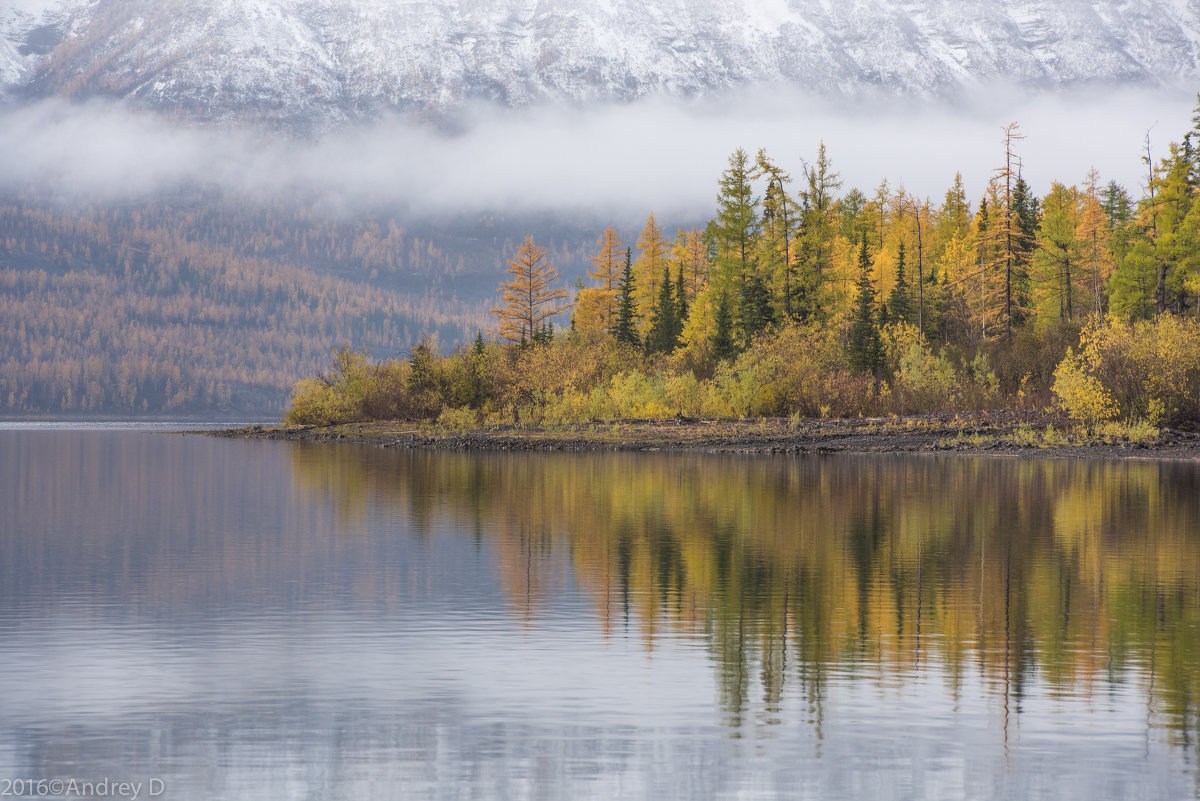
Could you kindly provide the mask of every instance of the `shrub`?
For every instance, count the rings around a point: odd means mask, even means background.
[[[852,373],[848,367],[836,327],[788,325],[756,340],[735,362],[735,371],[752,370],[758,386],[754,401],[754,413],[783,417],[798,413],[805,417],[852,416],[873,411],[875,407],[875,381],[870,375]]]
[[[887,339],[888,362],[894,373],[893,396],[896,410],[903,413],[934,411],[950,407],[954,403],[957,393],[957,378],[953,367],[943,354],[935,355],[912,325],[890,326]]]
[[[724,362],[720,363],[711,382],[706,382],[708,389],[706,396],[705,409],[708,414],[719,417],[748,417],[757,412],[759,407],[758,396],[762,387],[755,366],[743,366],[740,359],[734,364]]]
[[[350,419],[349,410],[345,408],[342,400],[330,385],[318,379],[304,379],[294,385],[290,405],[282,420],[285,425],[326,425]]]
[[[1162,315],[1153,320],[1129,323],[1116,318],[1092,318],[1081,332],[1078,369],[1094,379],[1108,392],[1119,414],[1128,421],[1140,419],[1154,426],[1162,422],[1200,419],[1200,323],[1173,315]]]
[[[479,417],[475,410],[468,407],[454,408],[448,407],[440,413],[437,419],[437,427],[443,430],[458,433],[466,433],[479,427]]]
[[[1067,354],[1056,370],[1053,390],[1070,417],[1090,430],[1094,429],[1099,423],[1113,419],[1118,413],[1118,407],[1112,396],[1096,377],[1085,371],[1082,361],[1069,349]]]
[[[363,419],[365,402],[371,383],[366,351],[352,351],[348,346],[334,349],[334,364],[331,373],[312,379],[303,380],[294,385],[292,401],[283,421],[288,425],[326,425]]]

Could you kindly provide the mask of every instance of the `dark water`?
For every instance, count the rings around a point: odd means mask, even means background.
[[[43,779],[140,782],[166,799],[636,799],[749,798],[879,799],[1200,799],[1200,466],[916,458],[462,455],[235,441],[145,431],[0,430],[0,780]]]

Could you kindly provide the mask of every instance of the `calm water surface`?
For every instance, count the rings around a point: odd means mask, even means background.
[[[147,430],[0,429],[0,793],[5,779],[161,780],[164,799],[648,799],[739,798],[874,799],[1200,799],[1200,469],[1194,465],[878,457],[740,458],[639,455],[463,455],[212,439]]]

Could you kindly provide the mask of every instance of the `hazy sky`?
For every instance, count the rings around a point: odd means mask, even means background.
[[[468,114],[462,132],[451,137],[411,123],[392,121],[339,131],[315,140],[288,139],[249,131],[173,126],[148,113],[133,112],[114,104],[71,105],[54,100],[0,114],[0,182],[20,181],[58,192],[96,192],[130,197],[197,178],[238,189],[269,194],[311,190],[350,207],[366,202],[403,206],[416,213],[471,212],[491,209],[595,213],[618,222],[644,217],[647,212],[696,219],[711,217],[717,181],[730,153],[739,145],[752,153],[761,145],[799,181],[802,159],[812,160],[822,139],[846,190],[856,186],[868,194],[884,179],[938,203],[959,169],[974,203],[1002,158],[1001,126],[1017,120],[1027,138],[1019,145],[1026,176],[1040,196],[1054,179],[1079,183],[1094,164],[1104,180],[1117,179],[1138,197],[1146,172],[1139,159],[1148,128],[1156,159],[1190,127],[1193,98],[1126,90],[1062,96],[1013,97],[997,91],[970,107],[925,106],[915,111],[896,102],[839,109],[788,91],[745,92],[720,102],[687,103],[659,99],[573,110],[549,107],[513,111],[479,110]]]

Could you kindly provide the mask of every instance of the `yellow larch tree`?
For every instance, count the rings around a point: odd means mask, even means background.
[[[663,270],[667,263],[668,243],[664,238],[660,227],[651,212],[637,243],[640,253],[634,264],[634,272],[636,279],[636,296],[642,335],[647,332],[652,315],[656,293],[661,285]]]
[[[672,258],[677,267],[672,272],[682,269],[689,304],[708,285],[711,263],[707,245],[701,232],[693,227],[687,231],[679,230],[673,246]]]
[[[968,275],[961,288],[967,296],[974,326],[984,340],[1002,338],[1008,329],[1008,313],[1011,309],[1011,267],[1013,260],[1009,247],[1012,240],[1012,216],[1007,210],[1004,198],[1005,176],[1001,175],[990,180],[987,192],[980,202],[973,226],[973,241],[975,249],[975,261],[973,273]]]
[[[594,267],[586,274],[596,284],[580,289],[573,318],[576,331],[587,336],[599,335],[610,330],[616,312],[618,285],[623,267],[625,246],[621,241],[613,227],[609,226],[597,242],[600,251],[590,259]]]
[[[531,235],[527,237],[513,258],[508,260],[508,272],[512,278],[499,284],[505,306],[492,308],[491,312],[499,322],[499,335],[511,343],[531,343],[546,321],[568,308],[569,304],[559,302],[569,297],[566,288],[551,286],[559,277],[559,273],[546,258],[546,249],[536,246]]]
[[[1086,179],[1076,235],[1082,244],[1082,267],[1085,273],[1086,293],[1090,301],[1091,312],[1103,314],[1108,281],[1115,267],[1114,257],[1110,245],[1111,227],[1103,206],[1100,201],[1098,187],[1099,175],[1093,168]]]

